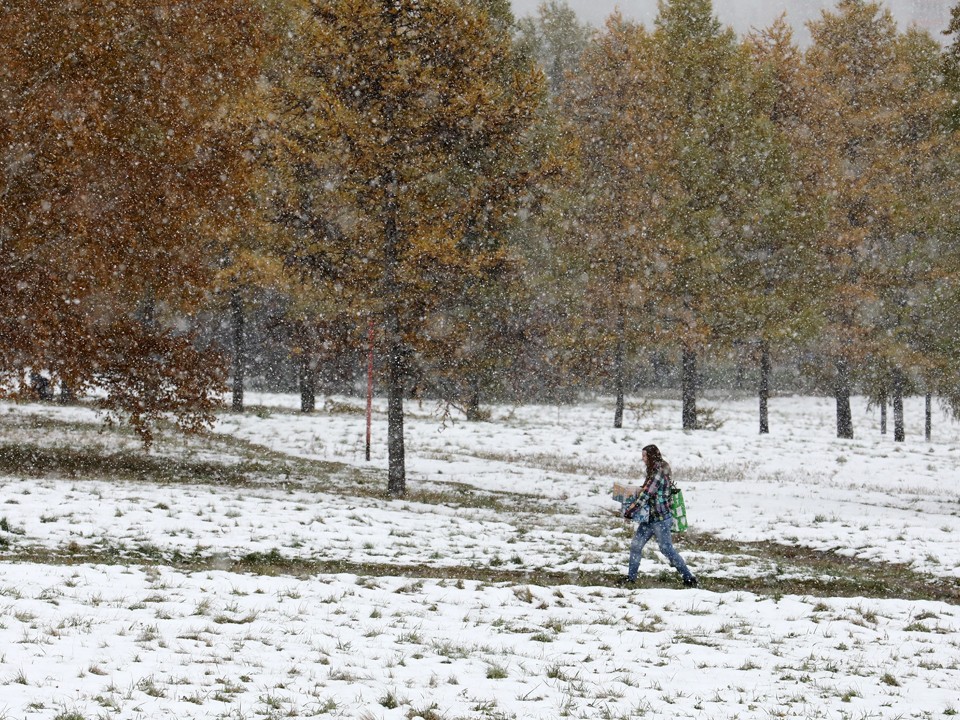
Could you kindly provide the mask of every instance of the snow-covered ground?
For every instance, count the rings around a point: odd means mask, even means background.
[[[879,434],[879,411],[855,400],[856,440],[836,440],[832,399],[784,397],[771,400],[771,434],[759,436],[755,399],[706,402],[722,425],[715,431],[683,432],[676,401],[632,398],[621,430],[612,429],[612,403],[492,408],[491,422],[471,423],[441,415],[433,403],[407,403],[407,474],[411,500],[385,500],[367,486],[386,484],[385,403],[374,406],[372,461],[364,460],[365,426],[360,400],[333,397],[312,416],[295,413],[298,397],[247,395],[254,412],[222,415],[214,431],[228,441],[164,440],[153,452],[157,457],[231,463],[282,456],[335,463],[316,478],[286,482],[272,474],[255,483],[173,482],[35,473],[0,476],[0,682],[0,718],[339,717],[375,719],[696,717],[701,718],[927,718],[960,713],[960,607],[941,602],[883,598],[765,595],[711,590],[710,583],[776,572],[757,547],[743,556],[680,541],[681,552],[704,581],[700,590],[683,590],[669,573],[653,588],[619,590],[611,580],[624,569],[630,530],[611,514],[610,484],[639,477],[641,447],[658,443],[686,494],[691,531],[732,543],[770,542],[832,552],[874,563],[901,563],[936,582],[960,583],[960,426],[935,409],[932,441],[923,441],[923,400],[907,401],[907,443]],[[0,443],[38,443],[50,448],[137,448],[132,437],[100,432],[95,414],[85,408],[0,404]],[[368,568],[365,572],[274,576],[230,572],[231,562],[249,553],[274,553],[287,559]],[[668,567],[649,549],[640,571],[657,579]],[[570,584],[537,585],[538,570],[570,574]],[[480,580],[485,569],[511,571],[511,582]],[[574,579],[582,571],[610,581],[590,586]],[[164,558],[204,558],[201,570]],[[104,564],[83,560],[112,554],[118,560]],[[468,506],[447,500],[474,493]],[[481,491],[500,503],[476,502]],[[47,563],[51,556],[79,559]]]

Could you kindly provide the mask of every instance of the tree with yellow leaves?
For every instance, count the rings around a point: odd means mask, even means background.
[[[928,91],[918,64],[923,53],[920,44],[900,35],[891,13],[878,3],[865,0],[840,0],[834,11],[824,11],[820,19],[810,24],[813,42],[805,57],[815,82],[817,102],[811,105],[819,131],[823,184],[821,192],[828,205],[828,224],[820,238],[820,250],[828,268],[822,292],[829,300],[820,351],[833,361],[838,438],[854,437],[850,398],[855,368],[873,368],[881,388],[892,384],[896,404],[904,390],[907,347],[895,337],[901,334],[909,255],[914,251],[911,231],[924,175],[930,153],[929,141],[936,137],[936,96]]]
[[[738,150],[740,170],[727,190],[737,208],[728,274],[730,281],[729,306],[722,323],[725,334],[750,349],[758,366],[759,428],[761,435],[769,432],[768,402],[772,388],[772,367],[775,356],[794,352],[818,333],[822,311],[819,288],[820,262],[816,241],[824,222],[817,158],[816,128],[811,127],[811,115],[807,109],[815,97],[801,53],[783,16],[766,29],[747,36],[744,46],[751,60],[748,101],[748,117],[733,141]]]
[[[906,440],[903,406],[904,394],[923,392],[929,398],[937,390],[946,398],[957,397],[956,385],[943,381],[957,365],[957,352],[948,350],[953,332],[943,330],[941,318],[953,315],[944,299],[956,292],[958,277],[956,215],[960,161],[957,132],[950,124],[954,97],[944,85],[941,46],[927,32],[914,28],[898,35],[896,46],[896,87],[886,104],[894,163],[889,167],[896,192],[887,224],[868,238],[870,251],[865,261],[875,269],[877,297],[868,316],[870,381],[866,388],[871,398],[878,401],[888,394],[892,399],[895,442]]]
[[[698,357],[715,343],[724,341],[722,330],[728,312],[736,306],[731,300],[736,280],[728,271],[741,230],[744,207],[734,190],[745,178],[745,149],[737,144],[753,120],[749,99],[751,70],[749,60],[731,29],[723,27],[713,13],[711,0],[661,0],[653,40],[662,74],[660,129],[655,140],[658,156],[656,253],[649,269],[657,275],[658,294],[664,301],[658,305],[655,338],[661,344],[680,349],[681,362],[682,427],[689,430],[699,426],[697,415]]]
[[[483,3],[440,0],[316,0],[302,6],[299,65],[275,88],[278,167],[284,166],[286,195],[299,191],[298,208],[310,208],[303,221],[318,229],[317,259],[330,269],[322,276],[328,293],[363,326],[372,314],[378,320],[386,362],[388,402],[388,492],[401,496],[406,490],[403,427],[403,402],[421,351],[439,338],[460,336],[449,331],[452,305],[465,286],[497,275],[509,259],[502,238],[487,229],[517,210],[533,177],[524,163],[503,161],[528,157],[525,147],[545,95],[543,74],[515,56],[508,26]]]
[[[569,79],[559,100],[561,114],[580,135],[575,231],[564,234],[563,259],[584,281],[580,315],[570,319],[576,325],[568,330],[576,339],[582,355],[595,364],[610,365],[616,394],[614,427],[622,427],[626,362],[640,344],[650,341],[651,307],[659,301],[657,276],[651,272],[655,257],[654,206],[658,201],[656,164],[662,156],[657,152],[664,118],[661,102],[663,78],[651,35],[644,28],[615,14],[609,19],[603,32],[597,34],[582,55],[580,73]]]

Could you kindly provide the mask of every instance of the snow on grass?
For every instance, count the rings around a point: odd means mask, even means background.
[[[879,432],[879,410],[870,410],[862,399],[855,399],[856,440],[837,440],[832,399],[788,397],[771,400],[771,434],[759,436],[755,399],[726,400],[714,409],[723,426],[717,431],[683,432],[678,402],[665,400],[638,402],[621,430],[612,429],[612,404],[598,402],[569,407],[496,408],[491,423],[439,422],[430,405],[411,407],[407,425],[408,471],[414,482],[463,483],[482,489],[528,493],[593,518],[612,508],[608,491],[615,480],[636,480],[641,470],[640,450],[649,443],[657,443],[674,468],[675,480],[684,488],[691,526],[737,540],[766,540],[834,550],[863,558],[909,564],[919,570],[960,577],[960,425],[935,412],[932,442],[923,441],[923,400],[909,398],[905,410],[908,443],[897,443]],[[364,465],[364,427],[362,416],[339,413],[310,419],[278,412],[262,419],[251,415],[223,417],[220,430],[268,447],[307,457]],[[385,415],[381,408],[374,425],[373,467],[386,468]],[[295,398],[268,396],[253,399],[269,407],[294,407]]]
[[[46,716],[72,711],[83,717],[290,717],[329,714],[346,717],[662,717],[666,714],[693,717],[918,717],[925,712],[939,716],[955,707],[960,625],[957,608],[937,603],[867,600],[767,599],[746,594],[650,590],[641,594],[608,588],[504,586],[389,577],[331,576],[301,580],[210,572],[184,574],[163,568],[55,567],[16,564],[5,567],[0,594],[3,621],[2,706],[8,717]]]
[[[885,598],[792,593],[791,576],[814,578],[825,571],[813,561],[785,568],[777,547],[820,550],[879,568],[900,562],[931,582],[956,586],[960,573],[960,427],[936,415],[932,442],[922,442],[922,403],[907,403],[908,443],[896,444],[876,429],[876,411],[856,405],[857,439],[835,439],[831,400],[783,397],[772,402],[771,435],[757,434],[755,401],[726,399],[713,408],[719,431],[682,432],[677,403],[667,400],[634,401],[621,431],[612,429],[612,406],[599,402],[569,407],[497,407],[489,424],[440,418],[433,405],[408,405],[408,500],[385,498],[384,408],[376,408],[372,463],[365,463],[362,405],[339,397],[324,411],[302,417],[292,396],[252,396],[254,412],[221,415],[214,439],[163,438],[147,459],[128,433],[103,432],[89,409],[0,405],[0,441],[10,451],[37,455],[37,472],[25,461],[0,475],[0,718],[266,718],[323,716],[374,719],[695,717],[700,718],[928,718],[960,713],[960,606],[893,592]],[[625,566],[630,529],[611,515],[610,484],[638,478],[642,446],[659,443],[687,497],[693,535],[678,545],[705,587],[686,591],[653,550],[641,564],[647,586],[621,591],[611,581]],[[89,456],[119,454],[115,472],[89,465]],[[769,592],[724,591],[762,576]],[[250,557],[288,562],[233,564]],[[350,572],[328,571],[341,562]]]

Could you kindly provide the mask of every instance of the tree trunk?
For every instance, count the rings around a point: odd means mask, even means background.
[[[477,421],[481,419],[480,406],[480,383],[479,374],[475,374],[470,380],[470,383],[465,410],[466,418],[469,421]]]
[[[896,368],[893,372],[893,395],[892,399],[894,430],[894,442],[905,442],[904,414],[903,413],[903,399],[904,379],[902,371]]]
[[[930,442],[932,438],[932,396],[929,392],[925,394],[925,441]]]
[[[747,368],[748,363],[744,361],[742,345],[739,341],[734,341],[734,350],[736,357],[735,369],[734,386],[736,390],[742,390],[746,382]]]
[[[245,327],[245,318],[243,298],[239,289],[235,288],[231,291],[230,303],[233,337],[233,347],[234,351],[233,364],[232,409],[238,412],[242,411],[244,406],[244,389],[246,358]]]
[[[696,392],[697,388],[697,369],[696,352],[685,347],[682,352],[682,378],[681,382],[682,402],[682,425],[684,430],[692,430],[697,428]]]
[[[404,414],[403,406],[406,369],[405,349],[401,331],[400,302],[399,296],[400,290],[397,280],[397,267],[399,263],[399,231],[397,219],[397,180],[395,172],[391,170],[385,175],[384,233],[384,295],[387,302],[385,323],[387,336],[388,390],[388,493],[392,496],[403,496],[405,492],[405,469]]]
[[[76,402],[76,397],[69,385],[61,381],[59,397],[58,398],[58,402],[63,405],[68,405]]]
[[[372,420],[373,383],[374,361],[374,351],[375,331],[373,318],[371,316],[368,326],[367,380],[366,409],[366,428],[365,459],[369,462],[371,458]]]
[[[315,411],[315,394],[316,388],[315,373],[311,365],[309,354],[304,348],[299,357],[298,367],[299,373],[299,383],[301,399],[301,412],[308,413]]]
[[[405,456],[404,433],[404,412],[403,408],[405,375],[402,356],[399,348],[393,347],[390,351],[389,365],[388,414],[388,493],[392,496],[403,496],[405,492]]]
[[[53,393],[50,384],[50,380],[39,372],[35,371],[31,371],[30,376],[30,383],[32,391],[38,400],[45,402],[53,399]]]
[[[144,326],[151,329],[155,328],[156,322],[156,302],[152,290],[148,290],[142,304],[141,311],[141,320]]]
[[[141,323],[152,333],[156,331],[156,303],[153,291],[149,289],[143,303]],[[143,389],[143,399],[144,407],[149,408],[157,408],[160,391],[157,380],[153,379],[146,382]]]
[[[853,439],[854,435],[850,399],[850,376],[848,362],[841,358],[836,360],[836,379],[835,390],[837,421],[837,437],[843,439]]]
[[[624,310],[621,305],[618,309],[616,328],[617,338],[614,359],[614,372],[616,391],[616,403],[614,423],[614,428],[622,428],[624,408],[624,382],[625,324]]]
[[[759,420],[760,426],[759,430],[760,434],[769,434],[768,404],[770,383],[771,367],[769,344],[765,341],[761,341],[760,369],[759,390]]]
[[[884,390],[880,396],[879,402],[880,406],[880,430],[882,435],[887,435],[887,398],[886,393]]]

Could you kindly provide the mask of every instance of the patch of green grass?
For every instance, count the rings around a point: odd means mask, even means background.
[[[708,647],[717,647],[718,643],[710,640],[704,636],[681,632],[676,634],[673,639],[673,643],[696,645]]]
[[[388,691],[384,696],[380,698],[378,702],[382,706],[388,709],[392,709],[397,708],[400,704],[393,692]]]
[[[444,720],[444,716],[438,710],[438,705],[434,703],[426,708],[411,708],[407,713],[406,717],[410,720],[417,718],[421,720]]]
[[[506,668],[496,663],[491,663],[487,665],[486,676],[487,679],[506,679],[508,676],[508,672]]]
[[[165,690],[157,685],[153,677],[144,677],[136,684],[136,688],[145,694],[152,697],[159,698],[163,698],[167,696]]]
[[[6,532],[11,534],[15,534],[22,535],[26,532],[22,529],[14,527],[5,516],[0,519],[0,531]]]
[[[235,486],[248,484],[251,476],[269,473],[270,468],[265,464],[246,461],[236,464],[163,457],[130,450],[109,453],[93,448],[51,447],[22,444],[2,444],[0,448],[0,471],[38,477],[98,478],[107,477],[125,480],[139,480],[157,483],[196,482]]]
[[[354,498],[372,497],[387,503],[418,503],[485,510],[506,515],[522,529],[530,518],[543,518],[542,498],[482,490],[463,484],[416,484],[402,499],[389,498],[383,473],[348,468],[342,465],[287,456],[226,435],[206,435],[189,441],[208,458],[218,453],[234,459],[221,462],[193,458],[182,453],[183,437],[164,430],[151,454],[133,450],[108,451],[110,441],[136,442],[129,430],[36,418],[0,419],[0,431],[20,423],[6,443],[0,443],[0,472],[25,475],[103,478],[160,484],[185,482],[233,486],[299,487]],[[768,542],[727,541],[705,533],[689,532],[675,539],[683,552],[708,553],[735,559],[740,558],[778,568],[778,572],[731,578],[700,576],[701,586],[715,592],[744,591],[775,597],[791,595],[818,597],[890,597],[937,600],[960,604],[960,581],[946,577],[935,582],[903,565],[866,561],[826,552]],[[367,579],[387,575],[450,580],[462,588],[465,580],[493,583],[515,583],[521,600],[535,601],[531,588],[574,584],[596,587],[612,587],[613,577],[600,571],[560,572],[522,568],[520,555],[490,560],[490,566],[435,567],[425,564],[398,564],[300,558],[293,547],[243,555],[230,560],[228,568],[236,572],[301,577],[322,574],[350,573]],[[118,565],[148,562],[188,570],[223,569],[223,557],[200,550],[165,550],[151,544],[125,545],[96,540],[83,545],[74,541],[57,549],[41,548],[0,536],[0,554],[5,560],[69,565],[90,562]],[[605,537],[611,535],[610,521],[579,521],[562,526],[571,531]],[[676,574],[667,570],[662,575],[641,577],[635,587],[680,587]],[[908,629],[920,632],[941,632],[930,617],[915,617]],[[24,533],[5,517],[0,519],[0,529],[11,536]],[[710,472],[742,477],[745,467],[730,465]],[[537,464],[546,458],[513,457],[521,465]],[[876,614],[865,612],[859,622],[876,624]],[[58,444],[42,444],[46,429]],[[554,503],[552,512],[567,512],[563,502]],[[624,551],[614,539],[606,552]],[[94,439],[97,433],[114,433],[107,441]],[[31,433],[29,442],[15,442]],[[43,516],[40,522],[53,521],[53,516]]]
[[[742,591],[774,597],[790,594],[814,597],[873,597],[944,601],[960,605],[960,582],[929,583],[926,576],[899,565],[866,562],[816,551],[787,548],[770,543],[753,543],[749,550],[759,555],[774,556],[789,555],[793,569],[805,571],[809,576],[783,579],[776,575],[752,577],[699,577],[701,587],[718,593]],[[553,587],[561,585],[579,585],[585,587],[613,587],[616,578],[602,571],[582,571],[576,572],[543,570],[532,572],[507,566],[493,567],[469,566],[440,567],[424,564],[398,564],[300,558],[287,555],[275,548],[265,553],[249,553],[233,560],[226,568],[231,571],[268,576],[305,577],[330,574],[350,574],[365,578],[388,576],[448,580],[458,584],[467,581],[516,584],[520,593],[525,594],[532,587]],[[199,552],[184,554],[177,550],[165,551],[152,546],[133,548],[108,546],[104,543],[86,546],[70,543],[59,549],[19,545],[0,554],[4,560],[66,565],[90,563],[120,565],[141,563],[147,558],[152,565],[175,567],[188,572],[224,568],[224,558],[218,554],[205,555]],[[747,542],[727,543],[701,534],[693,541],[689,536],[685,541],[689,549],[723,554],[724,547],[737,556],[743,555]],[[677,573],[666,571],[655,576],[640,576],[632,589],[681,586]],[[907,629],[922,632],[940,632],[915,619]],[[829,612],[829,605],[821,603],[813,607],[815,612]],[[548,623],[544,628],[562,632]],[[644,632],[647,627],[633,627]]]
[[[89,442],[93,426],[76,423],[68,423],[40,418],[32,430],[56,429],[58,438],[57,445],[31,441],[0,443],[0,472],[35,477],[59,477],[83,479],[109,479],[160,484],[199,483],[231,487],[257,487],[268,481],[272,487],[296,486],[312,492],[322,491],[361,497],[373,497],[386,503],[395,500],[387,494],[386,479],[378,474],[337,463],[289,456],[227,435],[210,434],[193,439],[206,454],[222,453],[237,459],[223,462],[185,458],[178,443],[183,436],[170,431],[158,433],[154,443],[154,452],[149,454],[140,449],[108,451],[101,442]],[[545,511],[538,499],[517,493],[484,491],[465,484],[446,483],[436,487],[422,486],[408,490],[402,501],[462,508],[488,509],[495,512],[525,512],[541,514]],[[112,434],[117,441],[125,435],[124,429],[106,426],[97,432]],[[9,419],[0,417],[0,428],[11,425]],[[546,512],[560,512],[565,508],[560,504]]]
[[[900,683],[898,679],[893,675],[888,672],[883,674],[880,678],[880,682],[886,685],[894,687],[899,687]]]

